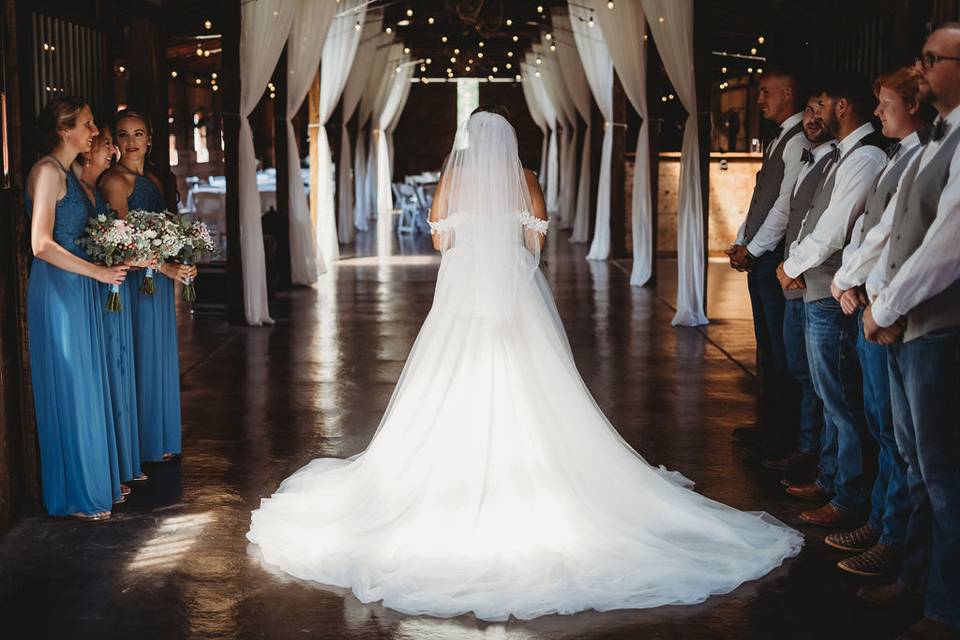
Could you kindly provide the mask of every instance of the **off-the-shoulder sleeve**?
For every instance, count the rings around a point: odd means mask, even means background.
[[[535,217],[529,212],[519,212],[520,222],[523,227],[545,235],[548,229],[549,221]]]

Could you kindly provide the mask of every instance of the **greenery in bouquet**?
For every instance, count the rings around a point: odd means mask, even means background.
[[[83,248],[94,262],[108,266],[113,266],[125,263],[139,262],[148,259],[151,254],[148,240],[126,221],[117,217],[115,212],[112,211],[89,218],[83,234],[77,241],[78,245]],[[107,301],[107,311],[118,312],[122,310],[118,284],[110,285]]]
[[[152,212],[141,210],[135,210],[128,213],[126,220],[145,240],[149,244],[151,256],[162,262],[177,255],[182,249],[183,237],[178,224],[168,212]],[[140,292],[147,295],[153,295],[155,291],[154,278],[154,269],[147,268]]]
[[[219,248],[214,241],[206,224],[201,221],[191,221],[185,217],[181,217],[178,221],[178,227],[181,234],[182,246],[180,251],[173,259],[185,265],[194,265],[205,257],[214,258],[219,257]],[[192,280],[185,283],[183,290],[183,300],[191,303],[196,301],[196,293]]]

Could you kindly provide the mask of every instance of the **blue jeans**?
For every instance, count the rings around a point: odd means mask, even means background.
[[[782,260],[782,251],[775,250],[761,255],[747,275],[761,375],[761,422],[763,430],[763,445],[769,454],[781,454],[790,444],[790,421],[795,419],[795,412],[790,402],[784,400],[796,395],[792,388],[794,384],[789,374],[783,337],[784,309],[785,299],[775,271]]]
[[[845,315],[837,301],[831,297],[806,303],[806,343],[814,388],[824,404],[825,420],[822,454],[829,458],[832,449],[836,450],[836,471],[832,479],[820,476],[821,487],[834,492],[832,504],[842,511],[857,512],[865,510],[867,499],[867,480],[864,468],[863,440],[866,435],[861,374],[856,352],[857,321],[855,317]]]
[[[901,548],[906,532],[906,526],[910,511],[906,481],[906,465],[899,452],[894,431],[890,395],[888,363],[888,347],[867,341],[863,335],[862,310],[857,313],[858,323],[857,352],[859,356],[863,379],[864,406],[867,425],[870,433],[878,445],[877,470],[871,495],[871,509],[868,525],[872,528],[881,531],[880,543],[895,548]]]
[[[960,627],[960,328],[932,332],[909,342],[891,346],[889,357],[890,386],[896,439],[907,466],[906,475],[911,509],[904,546],[904,563],[899,582],[909,589],[925,591],[925,616],[955,627]]]
[[[813,386],[806,349],[805,326],[805,302],[801,299],[787,299],[785,305],[783,331],[783,339],[789,372],[800,388],[798,449],[804,453],[816,453],[820,447],[820,439],[823,422],[823,405]]]

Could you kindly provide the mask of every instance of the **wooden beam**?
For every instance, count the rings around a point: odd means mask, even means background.
[[[228,321],[234,324],[246,324],[244,300],[242,258],[240,234],[239,187],[240,75],[239,53],[241,21],[241,4],[233,0],[219,0],[220,27],[223,38],[223,67],[220,82],[223,106],[224,152],[224,168],[226,184],[225,211],[227,230],[227,293]]]
[[[703,213],[703,296],[704,314],[707,308],[707,290],[709,266],[709,183],[711,132],[711,120],[710,105],[712,85],[711,23],[711,0],[696,0],[694,10],[694,28],[693,39],[695,82],[697,102],[695,112],[691,117],[697,118],[699,141],[701,190]]]
[[[300,177],[289,175],[289,155],[297,151],[289,149],[286,127],[286,110],[288,87],[288,77],[287,68],[288,48],[285,44],[274,72],[274,81],[276,98],[273,102],[274,123],[274,146],[276,169],[276,194],[277,206],[276,251],[274,263],[277,273],[277,283],[280,289],[288,289],[292,286],[289,229],[290,208],[289,203],[289,181]]]
[[[626,138],[627,98],[618,74],[614,71],[613,90],[613,137],[610,182],[611,195],[610,200],[610,259],[616,259],[626,257],[626,185],[625,171],[626,157]]]

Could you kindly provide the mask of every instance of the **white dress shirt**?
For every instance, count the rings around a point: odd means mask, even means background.
[[[879,221],[867,234],[861,243],[861,231],[864,221],[864,215],[860,216],[854,226],[850,242],[844,250],[842,266],[834,278],[834,284],[843,291],[864,284],[874,265],[880,257],[889,236],[893,215],[896,207],[899,188],[909,167],[909,162],[899,179],[897,190],[891,198]],[[917,131],[900,140],[900,149],[888,162],[878,180],[883,180],[889,170],[909,151],[921,143]]]
[[[868,278],[868,293],[872,292],[872,312],[875,322],[882,327],[889,327],[919,304],[943,291],[960,277],[960,260],[957,255],[960,241],[960,148],[951,159],[947,183],[940,197],[935,219],[927,231],[921,244],[888,283],[884,278],[889,246],[885,247],[881,256]],[[960,106],[946,117],[945,137],[938,141],[931,140],[911,163],[920,162],[919,170],[923,169],[935,155],[943,141],[960,126]]]
[[[784,271],[790,278],[797,278],[806,271],[821,264],[834,253],[843,249],[857,215],[862,209],[869,190],[878,174],[882,171],[888,159],[885,152],[877,147],[869,146],[854,148],[866,136],[874,131],[872,124],[867,123],[852,132],[838,143],[840,158],[846,160],[831,163],[825,180],[835,171],[836,177],[829,204],[810,234],[794,242],[790,249],[790,257],[784,262]]]
[[[813,156],[813,161],[808,163],[801,163],[801,168],[791,193],[795,195],[805,178],[818,162],[826,155],[830,153],[837,144],[837,140],[831,140],[811,148],[811,152]],[[785,215],[789,216],[789,201],[787,204],[787,210]]]
[[[778,197],[752,240],[747,246],[747,250],[752,256],[757,257],[776,248],[785,235],[789,211],[789,202],[794,184],[803,164],[802,159],[803,150],[809,148],[810,144],[802,131],[785,142],[783,151],[784,173]],[[787,132],[802,122],[802,112],[797,112],[781,122],[781,132],[767,147],[768,152],[773,150]],[[736,244],[742,245],[745,240],[746,219],[738,230]]]

